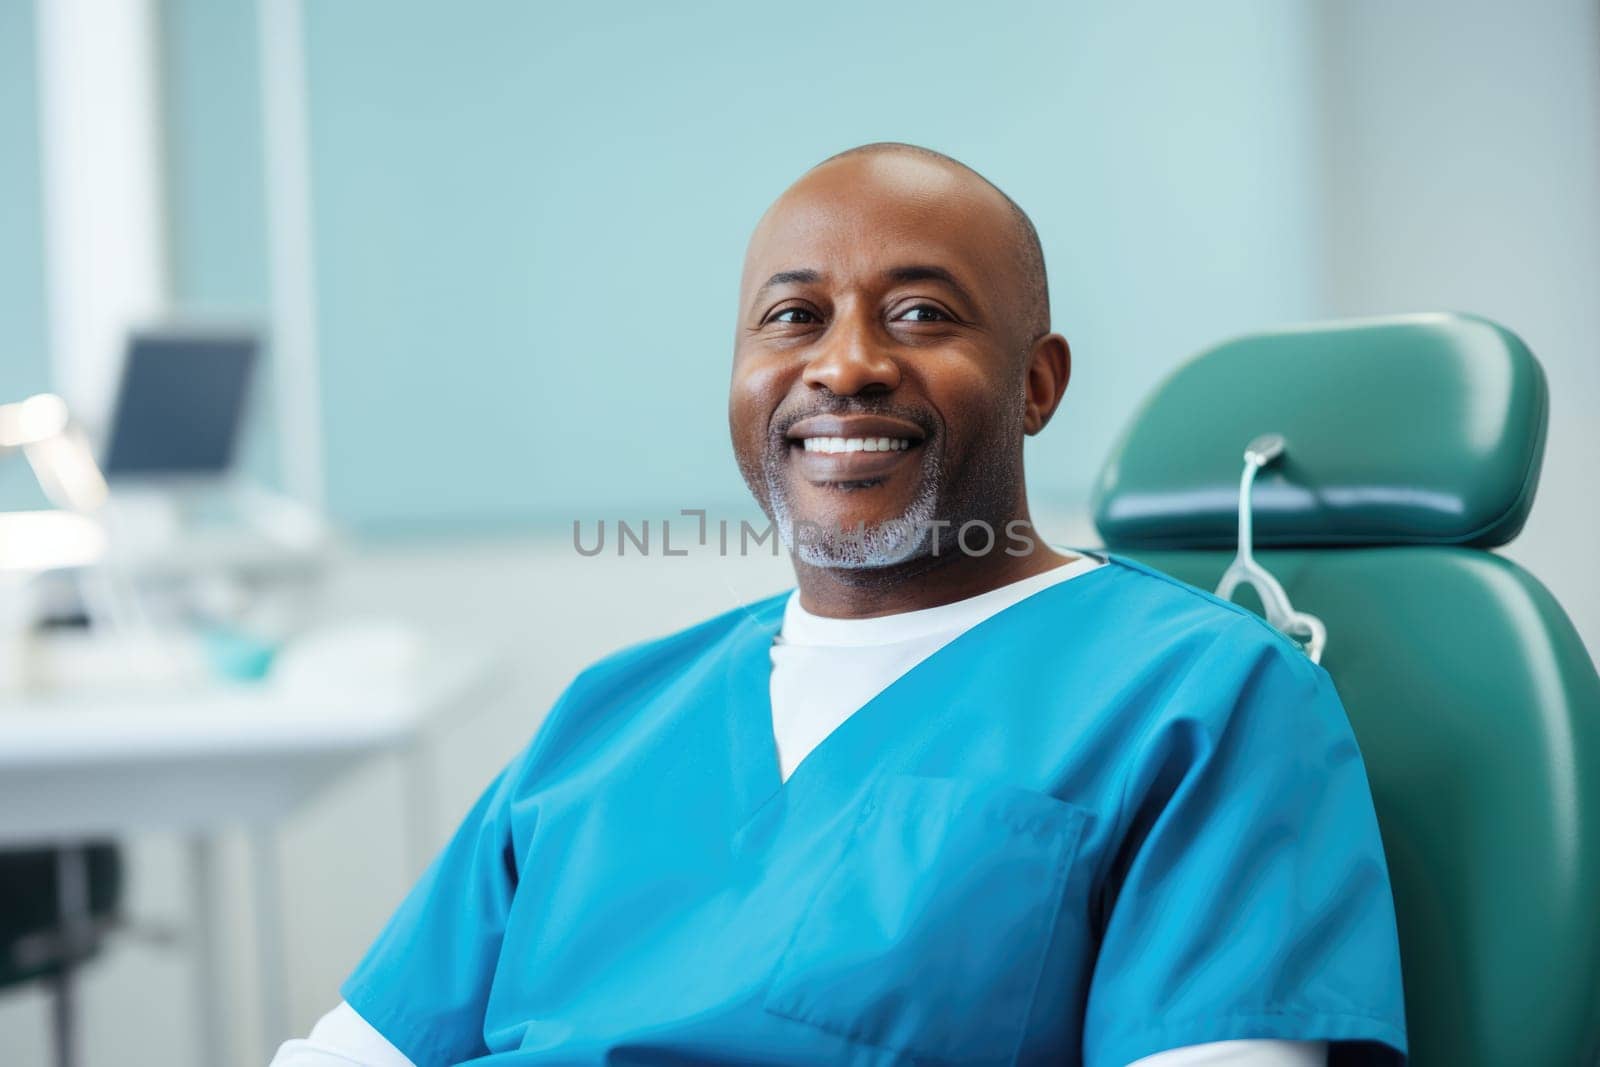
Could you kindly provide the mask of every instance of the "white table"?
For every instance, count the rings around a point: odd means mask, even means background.
[[[262,1019],[269,1043],[288,1037],[275,826],[284,816],[369,756],[394,751],[406,757],[412,869],[419,869],[433,847],[433,781],[426,744],[430,726],[460,709],[484,705],[505,678],[504,666],[486,654],[438,654],[405,677],[331,680],[328,688],[293,692],[267,685],[203,687],[165,693],[147,690],[124,694],[62,693],[24,699],[0,695],[0,846],[65,845],[142,830],[178,831],[189,836],[194,908],[196,995],[202,999],[204,1064],[227,1063],[226,1008],[221,1004],[215,845],[219,833],[244,826],[250,830],[256,894],[255,921],[261,956]]]

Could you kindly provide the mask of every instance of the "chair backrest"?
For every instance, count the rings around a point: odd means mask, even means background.
[[[1260,472],[1254,494],[1256,558],[1281,582],[1295,608],[1321,617],[1329,635],[1322,661],[1340,690],[1368,768],[1396,898],[1412,1059],[1418,1067],[1600,1063],[1600,678],[1578,635],[1552,595],[1522,568],[1486,550],[1515,537],[1531,507],[1545,440],[1548,395],[1539,365],[1519,339],[1494,323],[1459,315],[1417,315],[1275,331],[1223,343],[1182,367],[1157,389],[1118,445],[1096,487],[1095,520],[1106,545],[1205,589],[1214,588],[1233,556],[1244,445],[1261,433],[1278,432],[1288,441],[1285,460]]]

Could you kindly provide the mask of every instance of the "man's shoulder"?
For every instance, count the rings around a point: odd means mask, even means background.
[[[788,592],[742,605],[675,632],[624,647],[601,658],[578,673],[542,722],[529,745],[522,774],[568,757],[577,738],[598,738],[626,729],[658,695],[686,681],[714,682],[727,668],[736,643],[769,623],[775,631]]]
[[[1223,648],[1269,654],[1290,654],[1297,661],[1303,657],[1297,646],[1286,635],[1253,611],[1213,593],[1134,560],[1119,556],[1109,558],[1123,576],[1123,584],[1137,594],[1129,599],[1145,611],[1200,630]]]
[[[776,626],[789,593],[785,591],[760,600],[737,606],[710,618],[668,634],[628,645],[597,660],[582,671],[573,682],[570,691],[576,695],[592,696],[597,692],[615,693],[618,689],[651,683],[723,654],[733,641],[753,627]]]
[[[1012,631],[1001,638],[1019,655],[1046,665],[1044,675],[1059,678],[1065,707],[1080,708],[1078,688],[1087,685],[1098,692],[1149,697],[1130,702],[1110,701],[1120,716],[1141,711],[1158,719],[1225,716],[1241,698],[1269,693],[1282,700],[1304,701],[1332,683],[1294,642],[1253,612],[1133,560],[1111,555],[1105,566],[1041,593],[1035,610],[1016,619]],[[1071,649],[1063,653],[1063,634]]]
[[[1091,626],[1133,641],[1134,645],[1160,649],[1173,645],[1209,645],[1215,641],[1236,648],[1274,648],[1280,651],[1297,651],[1292,642],[1255,612],[1130,558],[1106,552],[1104,565],[1070,581],[1052,586],[1035,599],[1043,612],[1070,622],[1079,633]]]
[[[1305,728],[1318,719],[1336,730],[1349,729],[1332,679],[1294,641],[1250,610],[1136,562],[1116,557],[1121,588],[1110,591],[1120,599],[1130,633],[1143,635],[1139,645],[1145,649],[1145,669],[1170,681],[1174,698],[1162,703],[1158,718],[1175,721],[1209,720],[1216,729],[1230,722],[1237,729],[1255,721],[1295,721],[1295,716],[1282,711],[1286,706],[1301,709],[1298,721]]]

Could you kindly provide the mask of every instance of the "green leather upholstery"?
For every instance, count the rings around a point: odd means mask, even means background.
[[[1379,816],[1396,899],[1414,1065],[1561,1065],[1593,1063],[1600,1040],[1600,680],[1562,609],[1537,581],[1503,557],[1461,548],[1409,547],[1388,549],[1272,550],[1257,557],[1283,583],[1295,606],[1319,614],[1330,632],[1323,664],[1335,680],[1363,752]],[[1213,589],[1232,557],[1232,552],[1134,552],[1136,558],[1198,587]]]
[[[1423,1067],[1600,1064],[1600,676],[1561,607],[1537,580],[1503,557],[1453,543],[1491,543],[1515,531],[1527,513],[1544,435],[1542,379],[1521,343],[1481,320],[1431,316],[1329,328],[1322,342],[1303,329],[1251,338],[1233,373],[1259,376],[1250,400],[1228,407],[1229,373],[1192,364],[1167,381],[1139,418],[1183,419],[1181,425],[1132,428],[1104,482],[1099,514],[1113,517],[1125,493],[1168,501],[1158,527],[1109,517],[1100,529],[1108,546],[1202,588],[1213,589],[1233,556],[1232,527],[1244,444],[1259,431],[1279,431],[1307,461],[1284,471],[1282,483],[1316,498],[1328,476],[1397,490],[1362,510],[1332,505],[1257,517],[1258,546],[1268,533],[1310,544],[1331,540],[1355,547],[1258,550],[1257,557],[1282,583],[1296,608],[1321,616],[1329,632],[1324,662],[1340,691],[1367,764],[1396,896],[1413,1064]],[[1457,328],[1504,340],[1502,373],[1460,373],[1448,404],[1439,405],[1440,338]],[[1449,491],[1464,503],[1456,521],[1409,502],[1403,492],[1411,481],[1431,492]],[[1338,366],[1378,375],[1359,338],[1376,338],[1387,366],[1367,390],[1337,384]],[[1230,529],[1225,550],[1152,549],[1140,541],[1214,544],[1221,523]],[[1425,439],[1437,449],[1426,466],[1391,443]],[[1164,468],[1151,448],[1157,436],[1172,442]],[[1525,402],[1509,403],[1507,382],[1524,382]],[[1225,345],[1200,359],[1234,361],[1236,349]],[[1433,426],[1446,409],[1471,425]],[[1224,517],[1210,498],[1225,488],[1231,502]],[[1306,387],[1307,380],[1332,385],[1333,396]],[[1481,454],[1491,440],[1512,456]],[[1482,459],[1483,482],[1474,485],[1469,471]],[[1425,429],[1391,426],[1393,420],[1429,423]],[[1336,367],[1306,357],[1318,350]],[[1338,424],[1351,428],[1339,446]]]
[[[1255,486],[1257,546],[1332,544],[1505,544],[1519,532],[1531,506],[1544,447],[1548,394],[1542,370],[1519,338],[1494,323],[1468,316],[1436,314],[1394,317],[1279,331],[1227,341],[1178,369],[1145,404],[1102,473],[1096,489],[1095,522],[1107,542],[1132,547],[1232,547],[1243,445],[1259,433],[1293,431],[1286,460],[1263,472]]]

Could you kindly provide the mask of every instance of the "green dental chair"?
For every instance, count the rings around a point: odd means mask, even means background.
[[[1154,392],[1114,451],[1095,488],[1094,519],[1107,547],[1207,590],[1217,587],[1243,543],[1247,578],[1251,556],[1272,578],[1242,583],[1234,599],[1268,616],[1319,656],[1343,697],[1369,773],[1396,897],[1412,1063],[1418,1067],[1567,1067],[1600,1064],[1600,678],[1577,633],[1552,595],[1530,574],[1490,550],[1515,538],[1531,509],[1542,458],[1549,400],[1541,368],[1519,338],[1490,321],[1436,313],[1274,331],[1222,343],[1176,371]]]

